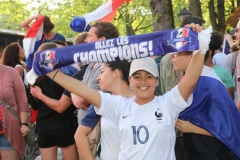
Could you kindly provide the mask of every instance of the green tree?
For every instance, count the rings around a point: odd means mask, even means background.
[[[8,1],[0,1],[0,7],[1,5],[0,14],[0,24],[1,28],[15,30],[22,30],[21,26],[20,25],[24,18],[30,14],[30,12],[31,11],[27,10],[25,3],[24,5],[20,0],[10,0]]]
[[[20,26],[21,22],[29,17],[39,13],[39,12],[50,17],[53,21],[55,25],[54,31],[58,32],[69,38],[74,38],[78,34],[70,29],[69,24],[74,16],[82,16],[94,10],[102,4],[109,0],[66,0],[62,1],[48,0],[29,0],[28,3],[22,3],[21,0],[2,0],[0,3],[1,7],[0,14],[0,22],[1,28],[17,30],[23,30]],[[180,21],[178,17],[179,11],[185,7],[187,10],[194,10],[191,4],[196,3],[195,0],[132,0],[130,3],[126,3],[121,6],[118,11],[113,22],[119,29],[121,35],[127,35],[126,26],[134,34],[139,34],[152,32],[154,30],[161,30],[179,27]],[[216,26],[221,24],[218,30],[224,33],[223,25],[224,21],[235,9],[239,4],[239,0],[230,0],[226,1],[220,0],[200,0],[202,15],[206,22],[205,26]],[[219,1],[223,7],[219,11]],[[208,8],[211,9],[211,17]],[[212,5],[209,8],[210,1]],[[35,2],[35,6],[33,6],[33,2]]]
[[[126,26],[132,33],[130,34],[139,34],[148,33],[153,31],[153,26],[151,12],[149,5],[150,1],[148,0],[133,0],[132,2],[123,4],[119,9],[117,14],[113,22],[118,27],[121,34],[122,35],[127,35],[127,30]]]
[[[48,1],[43,3],[38,7],[33,7],[30,9],[36,11],[36,15],[39,11],[44,15],[48,15],[53,21],[55,25],[54,31],[58,32],[62,34],[66,37],[73,38],[78,34],[71,30],[69,26],[70,22],[74,16],[83,16],[83,15],[93,11],[101,5],[107,1],[105,0],[100,1],[94,0],[85,1],[73,0],[66,0],[60,3],[60,2],[56,3],[56,2],[52,0],[48,0]],[[151,13],[149,7],[149,0],[132,0],[132,2],[123,4],[119,9],[112,23],[119,27],[120,35],[126,35],[126,25],[128,25],[134,34],[138,34],[152,32],[152,26]]]

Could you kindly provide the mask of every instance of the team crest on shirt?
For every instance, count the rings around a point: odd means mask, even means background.
[[[184,46],[189,42],[190,42],[191,38],[190,36],[189,38],[190,29],[188,28],[180,28],[178,29],[177,29],[171,32],[171,38],[172,39],[168,40],[168,45],[170,45],[174,48],[178,50],[182,48]]]
[[[162,123],[162,119],[163,115],[160,111],[159,113],[159,108],[155,113],[155,115],[157,119],[156,118],[157,122],[158,123]]]
[[[53,69],[56,64],[58,64],[58,61],[55,57],[55,51],[53,50],[46,50],[48,51],[44,51],[40,53],[41,62],[40,66],[43,67]]]

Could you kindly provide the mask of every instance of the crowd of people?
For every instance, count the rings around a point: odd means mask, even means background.
[[[29,132],[28,123],[31,117],[29,117],[31,109],[38,111],[36,118],[36,139],[42,160],[57,160],[57,150],[61,149],[64,160],[118,160],[216,160],[240,160],[240,145],[234,151],[222,141],[212,128],[217,127],[213,125],[210,117],[214,117],[214,103],[218,103],[218,108],[225,110],[233,110],[236,117],[240,117],[240,79],[240,57],[238,57],[240,42],[240,22],[239,20],[234,37],[236,41],[234,42],[231,35],[223,35],[215,31],[210,34],[209,44],[205,45],[206,52],[201,49],[193,52],[192,50],[170,54],[137,59],[130,61],[125,60],[121,61],[100,63],[78,63],[62,67],[38,78],[34,85],[30,85],[30,94],[25,93],[28,82],[25,76],[29,70],[28,66],[24,63],[25,58],[24,49],[17,41],[6,46],[1,55],[0,73],[1,77],[0,84],[0,160],[15,160],[24,159],[25,147],[26,147],[24,138]],[[79,34],[75,39],[72,45],[77,45],[120,37],[117,27],[108,22],[94,22],[89,31]],[[42,43],[35,54],[39,54],[40,51],[59,48],[68,46],[64,36],[53,31],[54,25],[48,16],[44,16],[43,37]],[[189,27],[199,33],[205,30],[205,22],[202,18],[194,16],[185,16],[181,22],[181,27]],[[189,120],[189,112],[195,113],[196,110],[204,110],[198,117],[207,127]],[[39,14],[23,21],[21,25],[26,31],[31,28],[30,23],[43,15]],[[90,136],[97,127],[100,127],[100,140],[92,146]],[[226,54],[220,51],[223,46],[224,39],[230,43],[232,53]],[[8,106],[18,113],[20,120],[8,110]],[[220,102],[222,98],[227,101],[226,105]],[[230,136],[238,136],[237,132]],[[208,42],[199,41],[204,44]]]

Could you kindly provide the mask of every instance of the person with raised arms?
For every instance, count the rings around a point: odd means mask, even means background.
[[[97,91],[88,87],[81,82],[64,74],[58,70],[49,73],[46,75],[69,91],[85,99],[96,107],[100,109],[98,113],[110,119],[119,125],[120,143],[120,151],[118,159],[135,159],[139,160],[144,159],[149,159],[174,160],[175,156],[174,152],[175,136],[174,126],[180,112],[187,108],[192,102],[192,92],[194,89],[203,67],[204,57],[205,52],[208,50],[208,44],[210,40],[211,30],[205,30],[201,32],[205,34],[205,40],[201,39],[199,42],[200,49],[194,52],[192,58],[186,60],[187,69],[186,71],[185,78],[175,87],[173,89],[162,96],[154,96],[155,89],[158,84],[159,73],[155,61],[150,58],[144,58],[133,60],[131,64],[129,75],[129,81],[135,95],[133,99],[128,99],[122,96],[116,96],[109,93],[105,93],[101,91]],[[174,53],[178,55],[184,54],[184,52]],[[185,51],[189,53],[193,51]],[[198,37],[202,37],[199,34]]]

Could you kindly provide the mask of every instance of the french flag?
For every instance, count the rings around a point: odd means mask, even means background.
[[[106,3],[102,5],[92,12],[87,14],[83,16],[86,20],[87,25],[88,24],[93,21],[106,21],[111,22],[113,19],[117,11],[119,6],[120,6],[125,2],[129,2],[132,0],[111,0]]]
[[[75,16],[71,22],[70,23],[70,28],[75,31],[78,32],[89,31],[91,27],[89,24],[91,22],[95,21],[99,21],[112,22],[112,21],[115,16],[119,6],[126,2],[130,2],[132,0],[110,0],[97,8],[97,9],[89,13],[84,15],[81,17]]]
[[[183,120],[187,120],[196,125],[210,132],[213,136],[219,140],[224,144],[233,152],[240,158],[240,135],[239,137],[240,129],[240,113],[237,108],[233,100],[227,90],[225,86],[218,77],[213,69],[205,66],[204,67],[198,82],[193,92],[193,101],[191,105],[187,109],[180,113],[179,118]]]
[[[42,16],[36,20],[28,31],[23,40],[23,47],[25,51],[26,59],[27,66],[29,70],[32,68],[33,61],[34,55],[34,54],[42,43],[43,37],[43,32],[44,16]]]

